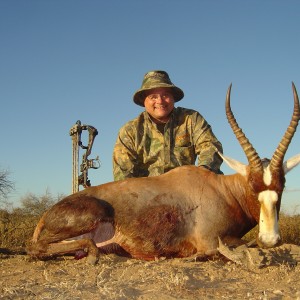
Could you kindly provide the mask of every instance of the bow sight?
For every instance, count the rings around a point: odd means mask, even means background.
[[[98,156],[94,159],[88,159],[88,157],[91,153],[92,148],[94,140],[98,133],[97,129],[92,126],[88,125],[81,125],[81,121],[79,119],[74,126],[70,130],[70,135],[72,138],[73,167],[72,184],[72,193],[79,192],[79,185],[81,185],[85,188],[91,186],[90,180],[88,178],[88,168],[98,169],[100,166],[100,161]],[[88,138],[88,145],[86,146],[82,145],[81,136],[83,130],[87,130],[89,135]],[[82,162],[80,166],[80,170],[81,174],[79,175],[78,169],[79,161],[79,147],[86,150],[82,157]]]

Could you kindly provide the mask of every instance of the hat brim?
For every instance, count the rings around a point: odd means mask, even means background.
[[[157,88],[168,88],[171,92],[174,98],[174,102],[177,102],[181,100],[184,96],[184,92],[179,88],[173,85],[169,86],[171,85],[161,84],[163,85],[157,85],[156,87],[152,87],[148,89],[140,89],[134,93],[133,99],[134,103],[140,106],[144,107],[145,93],[147,91],[153,90]]]

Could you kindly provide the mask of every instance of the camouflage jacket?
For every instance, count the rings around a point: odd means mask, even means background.
[[[194,165],[198,158],[198,166],[205,166],[217,173],[220,173],[220,167],[222,160],[215,150],[216,147],[221,153],[223,151],[222,146],[215,136],[210,126],[200,113],[194,110],[178,107],[173,110],[170,120],[165,124],[163,128],[159,128],[150,118],[149,114],[145,111],[136,118],[128,122],[120,129],[113,153],[113,168],[114,180],[119,180],[131,177],[143,177],[160,175],[176,167],[183,165]]]

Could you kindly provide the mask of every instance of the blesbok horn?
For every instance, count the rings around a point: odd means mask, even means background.
[[[274,171],[274,170],[278,170],[282,168],[282,166],[285,154],[297,128],[300,116],[299,100],[296,88],[293,82],[292,81],[292,85],[294,100],[294,108],[292,117],[289,126],[286,131],[283,137],[275,151],[272,157],[270,164],[270,169]]]
[[[260,158],[258,154],[255,149],[249,141],[238,124],[232,112],[230,104],[230,97],[232,84],[230,84],[230,85],[227,92],[225,106],[226,113],[227,119],[231,127],[245,154],[248,160],[249,165],[252,171],[256,173],[257,172],[262,172],[263,166]]]

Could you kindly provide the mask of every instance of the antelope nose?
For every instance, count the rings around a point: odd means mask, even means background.
[[[258,238],[258,245],[262,248],[271,248],[277,246],[281,243],[281,238],[279,234],[268,235],[264,234],[260,234]]]

